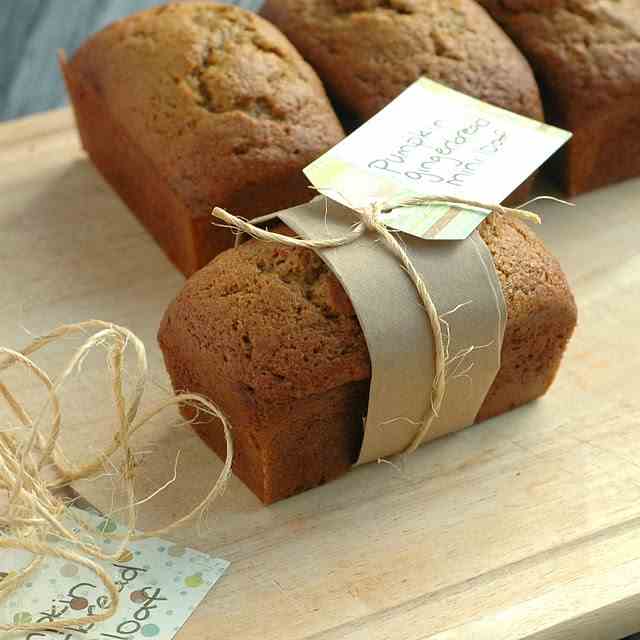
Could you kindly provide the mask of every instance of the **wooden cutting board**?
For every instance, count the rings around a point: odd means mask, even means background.
[[[580,311],[579,326],[555,385],[545,399],[423,448],[402,466],[374,465],[359,468],[336,482],[265,509],[237,480],[203,523],[180,532],[181,541],[232,561],[229,571],[179,633],[179,638],[308,639],[543,640],[559,638],[619,638],[640,629],[640,400],[638,389],[640,354],[640,181],[633,181],[580,198],[574,210],[549,204],[540,233],[561,260],[574,287]],[[95,317],[127,325],[147,343],[155,383],[145,399],[150,404],[164,395],[168,384],[154,336],[163,310],[183,280],[96,172],[81,152],[69,110],[63,110],[0,125],[0,345],[18,348],[57,325]],[[141,506],[141,527],[156,526],[183,512],[214,478],[222,465],[170,414],[161,417],[137,445],[145,466],[138,494],[143,497],[172,476],[176,453],[180,451],[177,479],[164,493]],[[104,442],[111,427],[111,403],[97,355],[87,360],[82,376],[65,390],[65,443],[79,460]],[[79,489],[100,508],[109,510],[112,489],[108,475]],[[38,389],[18,371],[7,378],[31,406],[38,406]],[[39,361],[54,372],[76,342],[70,340],[48,351]]]

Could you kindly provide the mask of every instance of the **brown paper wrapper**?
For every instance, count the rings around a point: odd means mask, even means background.
[[[413,440],[429,402],[434,375],[434,340],[431,327],[413,284],[397,260],[374,233],[369,233],[349,245],[317,251],[341,283],[350,298],[367,342],[372,370],[369,401],[362,447],[356,465],[390,457],[405,450]],[[448,354],[446,395],[440,411],[425,441],[459,430],[472,424],[500,367],[500,356],[506,321],[506,306],[490,253],[476,231],[464,241],[430,241],[399,233],[405,249],[425,282],[442,320]],[[261,220],[278,218],[304,239],[326,239],[344,235],[357,220],[352,210],[319,196],[307,204],[279,212]]]

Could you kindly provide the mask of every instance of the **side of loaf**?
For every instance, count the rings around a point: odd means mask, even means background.
[[[321,484],[346,472],[356,459],[361,444],[363,417],[366,411],[370,374],[370,361],[364,336],[347,295],[321,259],[310,250],[250,241],[224,253],[191,278],[166,312],[159,331],[159,341],[174,389],[203,393],[218,403],[233,423],[236,448],[234,471],[264,503],[270,503]],[[481,234],[492,255],[507,304],[508,318],[503,346],[501,368],[476,420],[500,414],[542,395],[551,384],[576,323],[576,306],[564,275],[557,262],[528,228],[516,221],[492,216],[481,228]],[[204,440],[222,457],[226,450],[220,425],[199,419],[195,427]]]
[[[480,0],[524,52],[539,78],[549,121],[569,129],[575,134],[561,158],[560,171],[566,190],[573,195],[640,175],[640,2],[635,0],[523,0]]]
[[[259,215],[308,201],[309,190],[301,169],[343,138],[343,131],[317,76],[278,29],[253,13],[234,7],[205,1],[161,6],[114,23],[85,42],[69,61],[61,63],[83,144],[93,163],[159,242],[171,260],[187,275],[208,263],[213,256],[233,243],[229,231],[213,225],[209,214],[214,205],[226,207],[244,216]]]

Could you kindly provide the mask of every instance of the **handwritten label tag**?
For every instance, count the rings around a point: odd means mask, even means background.
[[[114,617],[107,621],[59,630],[41,631],[11,635],[17,640],[40,638],[99,640],[171,640],[229,566],[227,562],[158,538],[150,538],[132,543],[129,547],[131,557],[121,562],[100,562],[111,575],[120,592],[120,606]],[[99,579],[89,570],[60,558],[48,558],[15,593],[0,602],[0,620],[4,623],[43,623],[88,615],[102,611],[109,606],[109,598]],[[118,525],[112,520],[78,510],[76,518],[105,534],[104,549],[115,548],[117,543],[108,536],[118,530]],[[22,551],[11,551],[0,556],[0,578],[26,565],[32,556]]]
[[[304,173],[313,185],[328,197],[351,208],[361,207],[376,202],[425,195],[452,196],[490,203],[500,203],[571,137],[571,133],[507,111],[467,96],[422,77],[380,112],[332,149],[305,168]],[[422,238],[446,240],[467,238],[489,213],[485,210],[464,210],[441,204],[396,208],[381,217],[388,226]]]

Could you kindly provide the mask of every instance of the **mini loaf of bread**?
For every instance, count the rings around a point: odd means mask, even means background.
[[[267,0],[261,13],[279,27],[317,71],[332,97],[361,121],[369,119],[417,79],[423,76],[505,109],[540,120],[543,116],[537,84],[528,63],[506,35],[474,0]]]
[[[543,120],[543,110],[536,81],[526,60],[502,30],[475,0],[267,0],[261,12],[282,30],[319,74],[345,122],[358,125],[370,118],[421,76],[425,77],[502,108],[539,120]],[[518,204],[527,198],[533,180],[528,180],[508,200]]]
[[[539,78],[549,120],[572,131],[575,135],[561,156],[561,171],[566,189],[572,195],[628,178],[640,175],[640,1],[634,0],[480,0],[483,4],[502,25],[527,57]]]
[[[232,422],[235,447],[234,471],[264,503],[270,503],[323,483],[347,471],[357,458],[362,440],[370,379],[370,360],[364,336],[346,293],[322,260],[310,250],[250,240],[238,248],[223,253],[190,279],[166,312],[159,331],[159,341],[174,388],[202,393],[217,402]],[[507,411],[542,395],[552,382],[576,322],[576,305],[560,266],[528,228],[516,221],[500,217],[485,222],[479,230],[493,257],[507,305],[508,315],[500,369],[476,419],[482,420]],[[202,437],[221,457],[226,453],[222,428],[215,422],[202,422],[201,416],[195,426]]]
[[[344,134],[316,74],[276,28],[258,16],[238,8],[203,1],[163,6],[131,16],[106,28],[88,40],[62,68],[74,108],[82,142],[93,163],[155,237],[174,263],[187,275],[208,263],[215,254],[232,245],[232,233],[213,224],[209,213],[214,205],[224,206],[243,216],[259,215],[308,201],[311,195],[301,169],[339,141]]]

